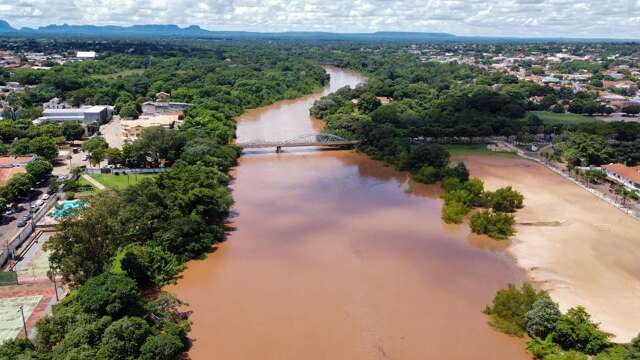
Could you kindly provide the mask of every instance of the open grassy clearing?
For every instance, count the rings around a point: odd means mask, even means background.
[[[144,179],[154,179],[158,174],[131,174],[125,175],[103,174],[92,174],[91,177],[102,184],[107,187],[121,189],[127,188],[129,186],[134,185],[140,182]]]

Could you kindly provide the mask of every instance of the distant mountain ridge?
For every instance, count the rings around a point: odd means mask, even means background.
[[[275,32],[221,31],[210,31],[194,25],[183,28],[173,24],[120,26],[108,25],[71,25],[67,24],[43,26],[35,29],[27,27],[17,29],[13,27],[6,21],[0,19],[0,36],[35,37],[79,37],[102,38],[140,38],[147,39],[170,38],[191,38],[253,40],[312,40],[335,41],[371,41],[430,42],[463,42],[486,43],[526,43],[567,42],[638,42],[638,39],[579,38],[556,37],[476,36],[458,36],[450,33],[430,32],[402,32],[384,31],[368,33],[307,32],[303,31]]]
[[[194,25],[183,28],[173,24],[149,25],[114,26],[54,24],[40,27],[36,29],[27,27],[19,29],[14,28],[6,21],[0,19],[0,34],[5,35],[28,36],[48,35],[67,36],[92,36],[99,37],[108,36],[123,37],[127,36],[158,37],[168,36],[173,37],[198,37],[221,38],[299,39],[347,40],[351,39],[372,40],[386,40],[390,39],[405,40],[454,39],[456,35],[443,33],[397,32],[355,33],[309,32],[294,31],[290,32],[259,32],[237,31],[210,31]]]

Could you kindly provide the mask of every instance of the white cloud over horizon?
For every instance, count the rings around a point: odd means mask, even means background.
[[[99,25],[174,24],[182,26],[197,25],[209,30],[286,31],[372,32],[377,31],[404,31],[449,32],[457,35],[480,36],[524,36],[640,38],[640,0],[402,0],[288,0],[162,0],[146,1],[124,0],[0,0],[0,17],[15,27],[38,27],[50,24]]]

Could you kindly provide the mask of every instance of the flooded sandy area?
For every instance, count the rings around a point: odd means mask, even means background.
[[[509,250],[517,259],[519,265],[528,270],[530,277],[539,283],[541,287],[547,289],[564,310],[577,305],[585,306],[602,328],[617,335],[616,340],[626,342],[640,333],[640,223],[567,180],[538,164],[529,160],[498,157],[472,156],[463,158],[469,167],[473,176],[482,178],[488,188],[493,189],[511,184],[525,196],[525,208],[517,212],[517,221],[525,223],[556,223],[552,226],[517,226],[517,236]]]
[[[297,149],[278,154],[272,149],[244,153],[234,173],[233,190],[235,201],[228,240],[204,259],[190,262],[178,283],[167,288],[188,303],[191,311],[193,347],[188,355],[194,359],[528,359],[522,340],[508,337],[491,329],[481,311],[491,300],[495,292],[510,282],[522,282],[525,276],[505,249],[508,245],[470,234],[468,226],[447,226],[440,220],[441,202],[438,187],[415,184],[405,175],[353,151],[322,151],[315,149]],[[318,94],[248,112],[238,120],[238,141],[286,139],[318,131],[320,124],[309,118],[308,110],[315,99],[344,85],[355,85],[363,80],[358,75],[329,67],[332,84]]]

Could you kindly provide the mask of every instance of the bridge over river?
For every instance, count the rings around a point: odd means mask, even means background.
[[[339,148],[357,145],[360,141],[350,140],[331,134],[321,133],[323,134],[313,134],[305,135],[291,139],[282,141],[274,141],[256,140],[235,144],[242,149],[263,148],[276,148],[276,152],[280,152],[283,148],[294,147],[328,147]]]

